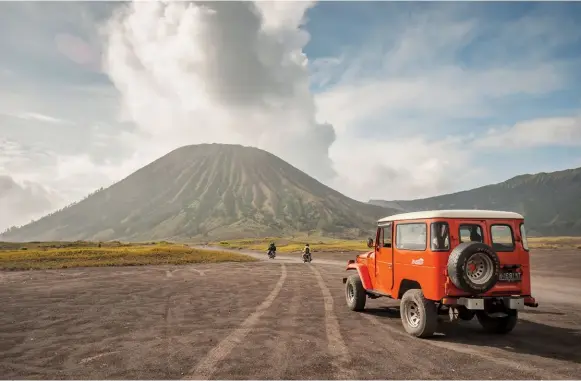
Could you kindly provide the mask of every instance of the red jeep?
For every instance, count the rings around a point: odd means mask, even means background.
[[[451,320],[471,320],[475,316],[487,332],[504,334],[510,332],[517,323],[518,313],[524,306],[537,307],[537,303],[531,295],[529,252],[522,215],[511,212],[479,210],[435,210],[394,215],[379,220],[375,241],[369,237],[368,245],[372,250],[348,261],[347,269],[358,272],[344,279],[347,304],[351,310],[360,311],[364,309],[367,298],[387,297],[400,300],[401,319],[406,332],[417,337],[429,337],[436,331],[438,314],[449,314]]]

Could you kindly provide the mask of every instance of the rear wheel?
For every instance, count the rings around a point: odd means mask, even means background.
[[[366,301],[366,293],[359,275],[350,275],[347,280],[345,291],[347,304],[350,309],[354,311],[361,311],[364,309]]]
[[[475,315],[475,312],[476,311],[467,309],[465,306],[459,306],[458,309],[458,318],[465,321],[469,321],[473,319]]]
[[[506,334],[512,331],[516,325],[518,320],[518,310],[506,310],[506,316],[492,316],[484,311],[477,311],[476,316],[479,322],[483,328],[485,332],[489,333],[498,334]]]
[[[436,332],[438,321],[438,314],[435,302],[426,299],[423,294],[422,290],[418,289],[413,289],[405,292],[401,300],[400,306],[400,311],[402,323],[407,333],[413,336],[422,338],[431,336]]]

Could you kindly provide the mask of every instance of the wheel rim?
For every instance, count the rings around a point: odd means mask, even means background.
[[[414,302],[411,301],[407,303],[404,314],[406,320],[408,325],[413,328],[417,328],[420,324],[421,320],[421,313],[418,304]]]
[[[350,284],[348,284],[347,289],[347,298],[349,303],[352,303],[355,297],[355,292],[353,286]]]
[[[489,281],[492,278],[494,270],[494,265],[492,259],[488,256],[484,254],[480,253],[475,253],[468,259],[466,267],[466,273],[471,282],[478,285],[482,285]]]

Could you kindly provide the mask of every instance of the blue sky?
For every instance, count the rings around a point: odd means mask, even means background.
[[[465,82],[479,99],[471,106],[482,107],[467,115],[462,111],[463,101],[437,115],[419,110],[413,98],[383,115],[379,112],[363,116],[360,123],[352,123],[354,135],[375,139],[385,139],[387,135],[399,138],[415,135],[436,139],[446,136],[484,135],[492,128],[509,128],[520,122],[553,118],[578,118],[581,104],[581,3],[498,2],[466,3],[442,2],[418,3],[371,2],[367,3],[343,2],[322,2],[308,12],[311,40],[305,50],[311,60],[327,56],[342,57],[341,67],[328,85],[312,87],[317,94],[331,90],[350,67],[360,64],[362,68],[351,82],[361,81],[366,77],[385,82],[396,81],[400,78],[426,78],[428,82],[442,71],[458,72],[458,76],[469,81],[479,76],[489,77],[491,89],[480,89],[482,82]],[[501,181],[518,173],[548,171],[579,166],[581,158],[579,120],[571,129],[578,132],[572,136],[577,141],[537,143],[518,150],[500,148],[479,150],[479,165],[488,174],[480,179],[471,179],[471,184]],[[392,70],[388,69],[390,58],[399,60],[397,45],[407,38],[417,44],[417,55],[408,57],[404,64]],[[528,87],[518,83],[529,79],[539,84]],[[410,30],[418,30],[418,36],[409,37]],[[530,71],[530,76],[517,77],[523,71]],[[551,124],[538,128],[551,130]],[[368,55],[363,64],[359,62],[364,55]],[[399,128],[390,122],[401,123]]]
[[[268,149],[348,196],[364,201],[370,198],[405,199],[430,196],[502,181],[518,174],[581,167],[581,3],[531,2],[339,2],[258,4],[258,14],[249,4],[211,5],[217,13],[207,14],[173,4],[153,10],[135,4],[132,14],[118,12],[128,4],[97,2],[0,2],[0,174],[9,191],[0,191],[0,206],[9,211],[0,220],[0,228],[25,222],[77,199],[102,186],[107,186],[180,145],[207,142],[240,143]]]

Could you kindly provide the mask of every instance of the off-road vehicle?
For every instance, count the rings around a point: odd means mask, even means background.
[[[379,220],[375,239],[369,238],[368,245],[372,250],[348,261],[347,270],[355,270],[356,274],[344,278],[347,305],[353,311],[363,311],[367,298],[387,297],[400,300],[401,321],[408,334],[418,337],[430,337],[437,330],[438,316],[448,314],[451,320],[471,320],[475,316],[486,332],[504,334],[512,331],[518,321],[518,312],[526,306],[535,307],[539,306],[531,295],[529,251],[525,230],[523,216],[517,213],[485,210],[435,210],[394,215]]]

